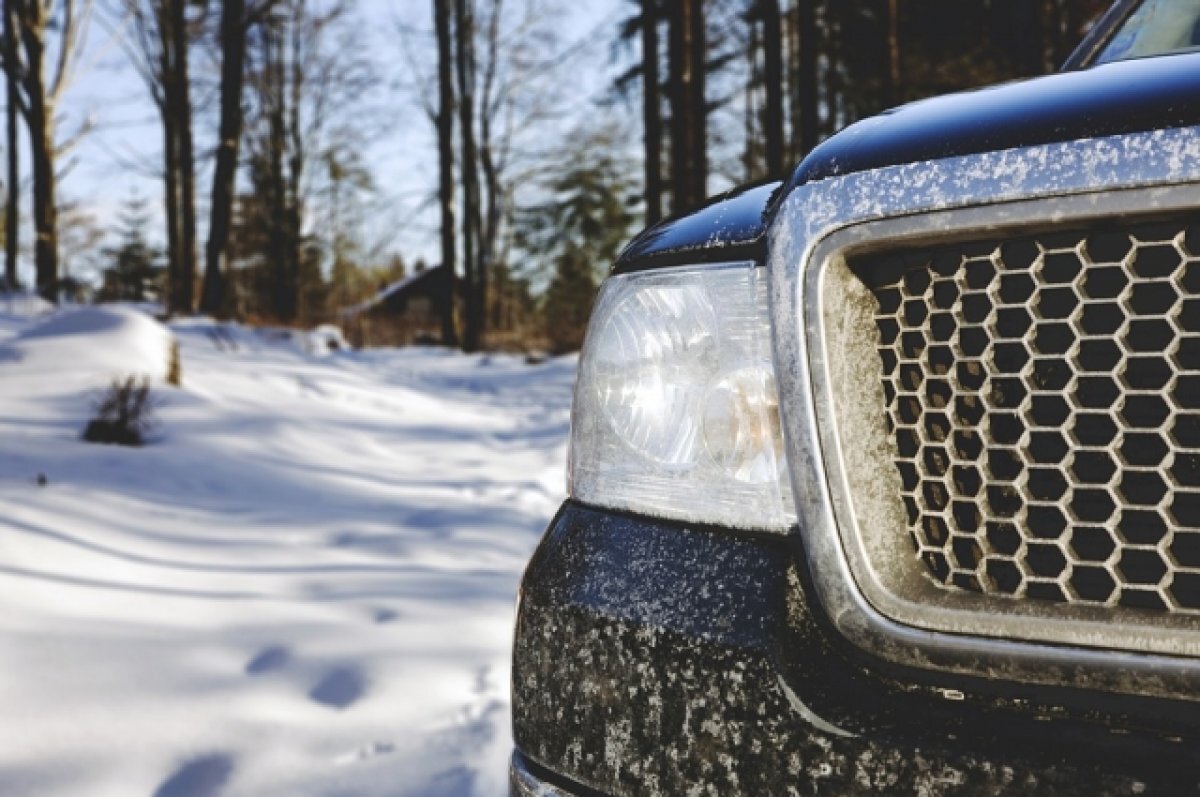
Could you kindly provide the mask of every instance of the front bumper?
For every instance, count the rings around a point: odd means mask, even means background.
[[[514,649],[513,702],[515,744],[513,794],[831,794],[920,793],[1125,794],[1193,792],[1200,783],[1200,709],[1192,702],[1128,697],[1088,690],[1036,686],[898,667],[849,647],[816,605],[796,537],[756,537],[603,511],[568,502],[553,523],[524,576]]]

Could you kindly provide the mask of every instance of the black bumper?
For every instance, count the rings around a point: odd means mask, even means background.
[[[1200,703],[1154,700],[1073,689],[1053,689],[893,667],[851,648],[834,632],[811,596],[797,537],[750,537],[565,504],[525,572],[515,640],[513,682],[514,737],[528,776],[568,794],[681,794],[730,795],[919,793],[1126,794],[1188,794],[1200,788]]]

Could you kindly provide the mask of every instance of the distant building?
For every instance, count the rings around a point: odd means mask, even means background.
[[[355,346],[393,346],[417,343],[437,343],[441,341],[442,321],[440,296],[444,295],[446,280],[454,278],[447,268],[437,266],[420,271],[381,287],[377,293],[365,301],[340,311],[342,326],[350,343]]]

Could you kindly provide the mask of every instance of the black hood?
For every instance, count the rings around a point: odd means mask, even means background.
[[[815,180],[894,165],[1029,146],[1200,124],[1200,52],[1119,62],[915,102],[852,125],[814,149],[791,176],[789,188]]]

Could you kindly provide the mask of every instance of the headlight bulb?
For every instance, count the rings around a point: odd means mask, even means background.
[[[777,394],[773,370],[768,362],[760,365],[740,369],[723,377],[707,391],[702,418],[703,436],[708,454],[719,467],[736,480],[749,484],[763,484],[779,478],[779,464],[783,461],[782,437]]]

